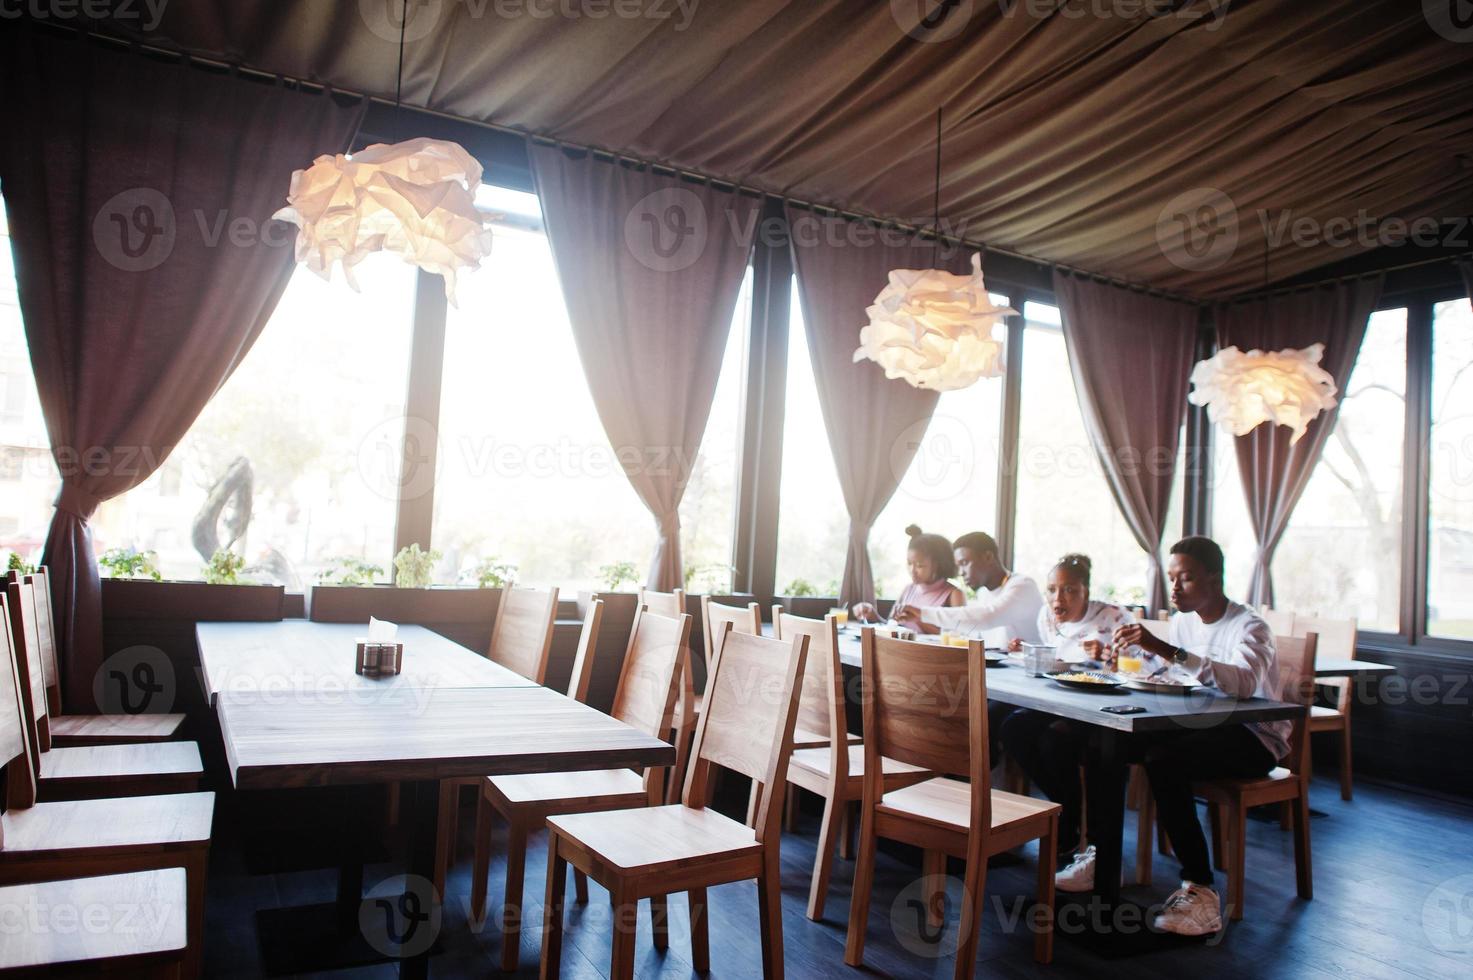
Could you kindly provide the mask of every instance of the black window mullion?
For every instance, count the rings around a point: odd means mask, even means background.
[[[1429,519],[1432,364],[1432,303],[1423,297],[1407,304],[1407,363],[1403,508],[1401,614],[1401,634],[1404,642],[1414,644],[1426,637],[1429,563],[1428,539]]]

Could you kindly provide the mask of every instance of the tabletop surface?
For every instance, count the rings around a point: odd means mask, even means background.
[[[216,705],[231,777],[238,789],[281,788],[420,780],[551,771],[570,771],[672,764],[674,747],[589,707],[543,687],[400,688],[393,697],[369,700],[337,695],[267,697],[248,692],[222,692]]]
[[[301,619],[275,622],[206,622],[196,626],[204,683],[212,705],[222,691],[261,696],[308,692],[320,694],[335,691],[369,700],[385,698],[402,689],[488,687],[536,687],[532,681],[422,626],[400,625],[396,639],[404,644],[401,674],[383,678],[364,677],[355,673],[355,642],[367,634],[367,624],[309,622]]]

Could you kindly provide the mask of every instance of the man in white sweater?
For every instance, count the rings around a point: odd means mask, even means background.
[[[1019,639],[1031,643],[1038,642],[1037,616],[1043,604],[1042,595],[1035,581],[1028,576],[1009,571],[1000,560],[996,541],[985,532],[975,531],[962,535],[953,542],[953,550],[959,573],[977,595],[964,606],[948,607],[901,607],[891,613],[897,621],[914,618],[945,630],[976,636],[985,631],[1001,627],[1008,632],[1008,640]]]
[[[1291,721],[1245,724],[1229,723],[1201,729],[1183,729],[1137,745],[1163,825],[1182,866],[1182,886],[1169,897],[1155,927],[1182,935],[1202,936],[1221,930],[1221,911],[1206,839],[1198,820],[1192,786],[1194,780],[1217,778],[1255,778],[1265,776],[1287,753]],[[1235,697],[1281,700],[1273,634],[1267,624],[1251,609],[1226,597],[1223,590],[1224,559],[1219,545],[1205,537],[1187,537],[1172,546],[1168,571],[1172,602],[1178,611],[1171,621],[1168,640],[1161,640],[1138,623],[1123,625],[1116,630],[1114,650],[1137,645],[1150,659],[1171,661],[1174,670]],[[1078,879],[1093,880],[1093,868],[1072,865],[1058,876],[1066,890]]]

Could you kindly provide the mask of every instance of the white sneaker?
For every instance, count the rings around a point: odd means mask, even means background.
[[[1154,929],[1185,936],[1201,936],[1213,934],[1222,929],[1219,897],[1213,889],[1194,883],[1183,881],[1181,887],[1167,898],[1161,914],[1154,919]]]
[[[1094,845],[1088,845],[1085,850],[1076,854],[1070,864],[1055,875],[1055,887],[1060,891],[1071,893],[1087,892],[1093,890],[1095,877],[1095,858],[1096,850]]]

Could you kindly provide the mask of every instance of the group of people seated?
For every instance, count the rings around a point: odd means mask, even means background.
[[[984,532],[971,532],[951,541],[911,526],[908,557],[912,581],[896,600],[890,620],[918,632],[950,631],[975,636],[1001,628],[1014,648],[1025,642],[1053,646],[1059,659],[1093,661],[1110,670],[1123,652],[1142,658],[1146,675],[1169,672],[1239,697],[1280,698],[1273,631],[1251,608],[1228,598],[1223,587],[1224,555],[1209,537],[1187,537],[1172,545],[1167,570],[1173,608],[1168,640],[1159,639],[1122,606],[1090,599],[1090,558],[1077,554],[1066,555],[1048,571],[1043,592],[1032,578],[1003,567],[995,540]],[[1143,763],[1162,824],[1181,863],[1182,881],[1154,922],[1158,930],[1199,937],[1222,929],[1221,908],[1206,839],[1197,815],[1192,783],[1199,779],[1263,777],[1288,753],[1291,721],[1230,724],[1137,737],[1127,745],[1125,761]],[[1081,851],[1081,811],[1087,809],[1087,828],[1109,825],[1094,813],[1096,802],[1119,798],[1119,788],[1100,781],[1119,777],[1119,768],[1099,765],[1090,726],[997,702],[988,706],[993,752],[1005,751],[1050,799],[1061,804],[1058,889],[1073,893],[1094,888],[1095,847],[1086,840]],[[879,619],[874,603],[857,603],[852,613],[862,621]],[[958,574],[976,594],[970,601],[950,579]],[[1085,770],[1086,791],[1081,795],[1079,767]]]

